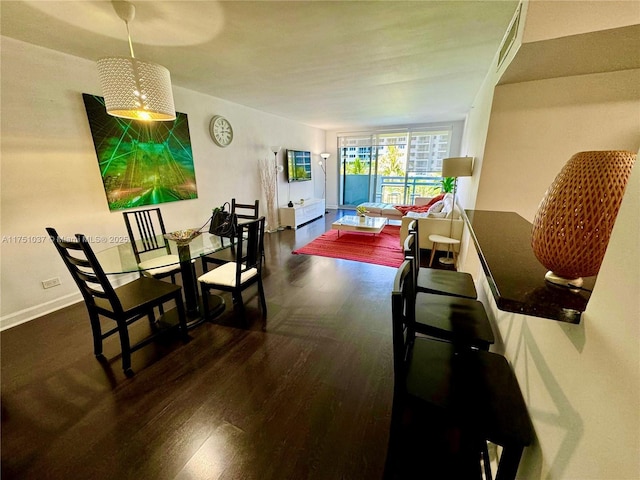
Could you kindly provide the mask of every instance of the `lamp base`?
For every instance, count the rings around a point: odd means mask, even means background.
[[[580,288],[583,284],[583,279],[580,277],[573,279],[565,278],[558,275],[551,271],[548,271],[545,275],[545,280],[552,284],[571,288],[572,287]]]
[[[454,265],[455,263],[455,259],[451,257],[440,257],[438,261],[440,264],[447,265]]]

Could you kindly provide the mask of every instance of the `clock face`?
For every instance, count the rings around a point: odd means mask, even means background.
[[[233,131],[231,125],[224,117],[220,116],[214,116],[210,123],[210,134],[213,140],[218,146],[222,147],[226,147],[232,142],[233,138]]]

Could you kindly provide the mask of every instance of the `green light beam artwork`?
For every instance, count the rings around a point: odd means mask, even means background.
[[[103,97],[83,94],[84,101],[108,204],[110,210],[117,210],[197,198],[197,189],[187,114],[176,112],[176,119],[171,122],[149,122],[124,119],[107,115]]]

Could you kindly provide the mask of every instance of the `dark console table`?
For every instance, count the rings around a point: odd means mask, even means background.
[[[466,221],[477,250],[481,263],[497,305],[500,310],[577,324],[586,308],[596,277],[585,278],[582,290],[572,290],[547,283],[544,278],[547,269],[536,259],[531,247],[531,223],[519,215],[513,212],[466,210]]]

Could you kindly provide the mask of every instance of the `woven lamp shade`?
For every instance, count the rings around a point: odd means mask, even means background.
[[[163,66],[127,57],[108,57],[98,60],[97,64],[99,79],[104,96],[107,113],[113,116],[137,120],[168,121],[174,120],[176,117],[169,70]]]
[[[564,166],[545,194],[533,221],[532,240],[533,251],[539,261],[550,271],[546,278],[553,282],[557,276],[576,286],[580,286],[584,277],[596,275],[599,271],[620,206],[629,177],[636,158],[636,153],[624,151],[589,151],[575,154]]]

